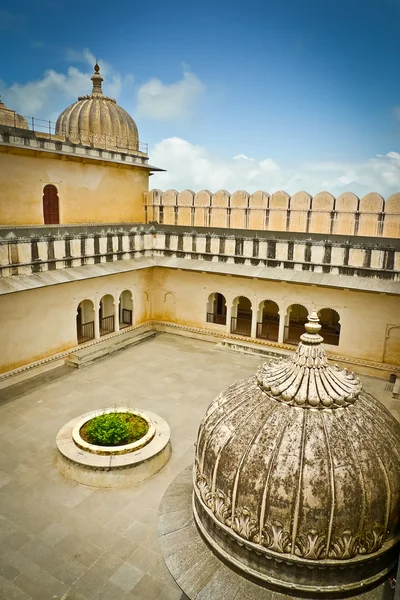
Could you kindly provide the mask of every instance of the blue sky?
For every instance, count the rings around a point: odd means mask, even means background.
[[[291,193],[303,188],[315,194],[322,186],[336,194],[349,189],[360,195],[373,189],[385,196],[400,191],[400,0],[273,1],[221,2],[207,0],[200,2],[123,2],[44,0],[39,3],[2,1],[0,11],[0,90],[7,105],[25,114],[53,119],[80,94],[89,92],[92,56],[99,57],[105,79],[104,92],[114,96],[136,119],[142,141],[150,143],[151,161],[169,169],[167,174],[153,178],[158,187],[233,188],[276,190],[279,186]]]

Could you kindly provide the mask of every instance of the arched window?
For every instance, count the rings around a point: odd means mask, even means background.
[[[339,345],[340,333],[341,327],[339,321],[340,317],[337,311],[333,309],[328,308],[324,308],[318,311],[318,316],[320,320],[321,327],[320,334],[323,337],[326,344],[335,345]]]
[[[44,186],[43,193],[43,215],[45,224],[59,224],[59,202],[57,186],[50,184]]]
[[[241,296],[234,299],[232,307],[231,328],[231,333],[233,333],[250,337],[251,333],[252,311],[252,305],[250,301],[247,297]]]
[[[78,344],[81,344],[93,339],[94,339],[95,335],[94,326],[94,306],[92,300],[83,300],[79,305],[77,309],[76,323],[77,325],[77,336]]]
[[[299,304],[294,304],[288,307],[285,323],[284,336],[284,341],[285,343],[297,345],[300,340],[300,336],[305,332],[305,325],[308,319],[308,310],[303,306]]]
[[[257,338],[267,339],[273,341],[278,341],[279,323],[279,308],[276,302],[270,300],[266,300],[260,303],[257,318]]]
[[[132,325],[133,321],[133,307],[132,294],[129,290],[125,290],[120,294],[119,305],[119,325],[120,329],[127,327]]]
[[[99,308],[99,321],[100,335],[102,336],[115,331],[115,327],[114,320],[114,300],[113,295],[107,294],[101,298]]]
[[[207,321],[215,324],[224,325],[226,324],[226,301],[225,297],[221,294],[216,292],[211,294],[208,299],[207,308]]]

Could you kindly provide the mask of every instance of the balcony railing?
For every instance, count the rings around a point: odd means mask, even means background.
[[[207,322],[216,324],[221,325],[226,325],[226,315],[222,315],[213,313],[207,313]]]
[[[22,115],[26,120],[28,124],[28,129],[19,127],[17,113],[13,110],[13,120],[7,119],[8,123],[4,126],[18,134],[23,136],[23,131],[29,131],[44,135],[48,139],[60,140],[60,136],[74,144],[80,144],[100,149],[127,152],[133,152],[137,151],[148,154],[148,143],[134,142],[128,137],[111,136],[106,134],[95,133],[83,130],[76,131],[65,128],[56,132],[56,123],[49,120],[40,119],[36,117]],[[0,109],[0,115],[4,109]],[[11,112],[7,110],[7,116]]]
[[[279,326],[278,323],[266,322],[257,322],[257,332],[256,334],[257,338],[264,339],[272,341],[278,341]]]
[[[251,318],[242,317],[236,318],[238,317],[231,317],[231,333],[245,336],[250,337],[251,333]]]
[[[114,332],[114,315],[113,315],[101,318],[100,319],[100,335],[102,336],[112,332]]]
[[[126,309],[122,309],[121,317],[120,328],[127,327],[131,325],[132,325],[132,310]]]
[[[94,325],[94,321],[78,325],[77,332],[78,344],[81,344],[91,340],[95,338]]]

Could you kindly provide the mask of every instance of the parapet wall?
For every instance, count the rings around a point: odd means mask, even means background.
[[[320,192],[314,197],[302,191],[291,196],[282,190],[270,195],[262,190],[250,194],[242,189],[231,194],[222,189],[213,194],[207,190],[202,190],[196,193],[190,190],[179,192],[175,190],[162,191],[155,188],[144,195],[144,200],[147,223],[155,222],[164,224],[200,227],[219,227],[223,228],[333,234],[353,236],[366,236],[396,238],[400,237],[400,191],[385,200],[377,193],[369,193],[360,199],[352,193],[346,192],[336,198],[327,192]]]

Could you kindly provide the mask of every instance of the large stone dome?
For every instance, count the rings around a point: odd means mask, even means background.
[[[77,102],[73,103],[62,112],[56,121],[56,134],[64,136],[70,142],[93,146],[99,148],[118,149],[126,151],[137,151],[139,141],[137,127],[133,119],[123,108],[118,105],[114,99],[103,95],[102,88],[103,79],[100,74],[100,67],[96,64],[94,69],[92,94],[79,97]]]
[[[211,403],[199,428],[194,473],[194,514],[197,525],[207,542],[226,562],[262,584],[317,596],[340,595],[373,586],[392,568],[397,559],[400,534],[400,425],[378,401],[363,389],[360,380],[348,371],[329,366],[322,344],[317,314],[312,313],[293,359],[267,362],[254,376],[230,386]]]

